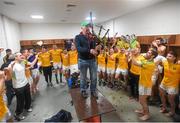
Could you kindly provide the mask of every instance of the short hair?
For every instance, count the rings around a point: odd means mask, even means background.
[[[156,40],[160,40],[160,44],[163,44],[164,40],[163,38],[159,37],[157,38],[156,39]]]
[[[42,46],[42,48],[47,49],[47,46]]]
[[[12,50],[10,49],[6,49],[6,54],[8,52],[12,52]]]
[[[156,39],[156,40],[160,40],[160,41],[164,39],[160,37],[159,37],[157,38]]]
[[[32,48],[28,48],[28,50],[34,50],[34,48],[30,47]]]
[[[174,56],[175,57],[177,57],[177,53],[174,51],[169,51],[168,54],[170,54]]]
[[[21,50],[20,48],[20,53],[25,53],[25,49],[26,50],[28,49],[23,48]]]
[[[152,48],[150,48],[150,51],[153,53],[151,54],[155,56],[153,58],[157,57],[158,53],[156,49]]]
[[[14,55],[16,57],[20,54],[22,53],[18,52],[15,52]]]

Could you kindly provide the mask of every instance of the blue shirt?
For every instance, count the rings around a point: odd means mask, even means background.
[[[31,55],[28,59],[28,61],[32,63],[35,59],[36,57],[36,55]],[[38,68],[38,63],[37,65],[38,61],[37,61],[34,65],[32,69],[34,69]]]

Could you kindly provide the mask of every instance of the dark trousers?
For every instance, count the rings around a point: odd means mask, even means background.
[[[130,83],[131,95],[132,97],[137,98],[139,97],[139,90],[138,92],[139,88],[139,75],[136,75],[130,72],[129,74],[130,76]]]
[[[42,67],[44,76],[45,77],[45,81],[48,83],[49,81],[51,84],[52,80],[52,66],[47,66],[49,67]]]
[[[30,85],[28,84],[25,86],[20,88],[16,88],[15,91],[16,98],[17,102],[16,111],[16,115],[18,115],[22,113],[23,112],[23,108],[24,109],[28,110],[30,108],[31,104],[31,100]]]
[[[8,106],[11,104],[12,100],[15,95],[14,89],[12,84],[12,80],[9,80],[5,82],[6,89],[6,93],[8,104]]]

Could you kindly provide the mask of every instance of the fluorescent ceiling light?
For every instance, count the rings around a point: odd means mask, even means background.
[[[31,15],[31,18],[36,19],[42,19],[45,18],[41,15]]]
[[[90,17],[86,17],[86,20],[91,20],[91,18]],[[97,17],[92,17],[92,20],[95,20],[96,18]]]

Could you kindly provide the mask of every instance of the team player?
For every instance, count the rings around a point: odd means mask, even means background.
[[[69,58],[68,51],[66,49],[61,53],[62,61],[62,71],[66,81],[67,81],[67,80],[69,76]],[[64,84],[64,83],[63,82],[63,84]]]
[[[39,62],[41,65],[45,79],[46,83],[47,81],[47,86],[53,86],[52,81],[52,71],[51,58],[51,54],[48,52],[46,47],[44,45],[42,48],[42,51],[39,56]]]
[[[103,48],[102,50],[101,48],[100,53],[97,58],[98,68],[98,73],[99,81],[99,85],[100,87],[102,83],[105,83],[105,75],[106,61],[105,62],[106,58],[106,54]]]
[[[79,73],[78,68],[78,55],[75,44],[73,43],[72,42],[71,49],[68,53],[69,55],[69,64],[70,74],[72,75],[74,73]]]
[[[109,87],[111,87],[112,88],[114,84],[114,78],[116,66],[116,58],[117,54],[115,54],[113,48],[110,48],[109,54],[108,52],[107,55],[107,69],[108,83]]]
[[[32,91],[34,94],[38,91],[38,87],[37,87],[40,77],[39,68],[38,64],[38,60],[34,65],[35,66],[31,66],[33,67],[29,70],[31,70],[31,74],[33,79],[33,83],[31,87]],[[36,57],[36,53],[34,49],[32,48],[29,49],[29,54],[28,61],[32,63],[35,59]]]
[[[122,85],[126,88],[127,88],[128,80],[128,56],[126,55],[128,55],[123,47],[118,54],[117,56],[118,62],[117,68],[116,71],[115,79],[118,80],[120,76],[121,75],[122,75],[125,83]]]
[[[162,103],[163,104],[161,109],[160,112],[165,113],[167,111],[166,108],[166,94],[168,94],[168,99],[170,106],[170,111],[167,113],[165,114],[168,116],[173,116],[175,113],[175,98],[176,94],[178,94],[180,78],[180,66],[179,64],[175,64],[175,63],[177,56],[175,53],[176,52],[171,51],[169,52],[168,53],[166,57],[167,58],[162,61],[164,68],[164,76],[159,88],[160,92],[160,95]]]
[[[133,64],[134,64],[141,67],[140,77],[139,82],[139,101],[142,107],[142,110],[135,110],[136,113],[139,113],[143,115],[139,117],[139,119],[144,121],[150,118],[149,107],[148,109],[147,99],[151,94],[153,84],[154,84],[152,80],[152,78],[156,73],[157,75],[156,71],[157,73],[156,65],[153,60],[157,55],[157,51],[153,49],[149,49],[149,50],[144,57],[144,59],[139,62],[138,62],[132,58],[132,60]]]
[[[11,114],[8,108],[4,99],[5,93],[5,77],[6,79],[4,72],[5,71],[0,71],[0,122],[4,122],[8,121],[8,120],[11,116]]]
[[[134,99],[133,98],[136,100],[138,100],[139,92],[138,93],[139,87],[139,78],[141,70],[140,66],[138,66],[134,65],[131,61],[131,65],[129,74],[130,80],[129,78],[130,90],[130,99]],[[131,51],[131,56],[134,56],[133,57],[133,59],[138,62],[140,62],[143,58],[144,60],[144,58],[143,54],[140,54],[140,49],[136,48],[135,49]],[[132,57],[129,58],[131,59]]]
[[[53,69],[54,67],[55,73],[56,83],[59,84],[58,77],[58,72],[60,76],[60,83],[62,83],[62,75],[61,68],[62,70],[61,56],[62,50],[57,48],[57,45],[53,45],[53,49],[48,52],[50,52],[53,64]]]

